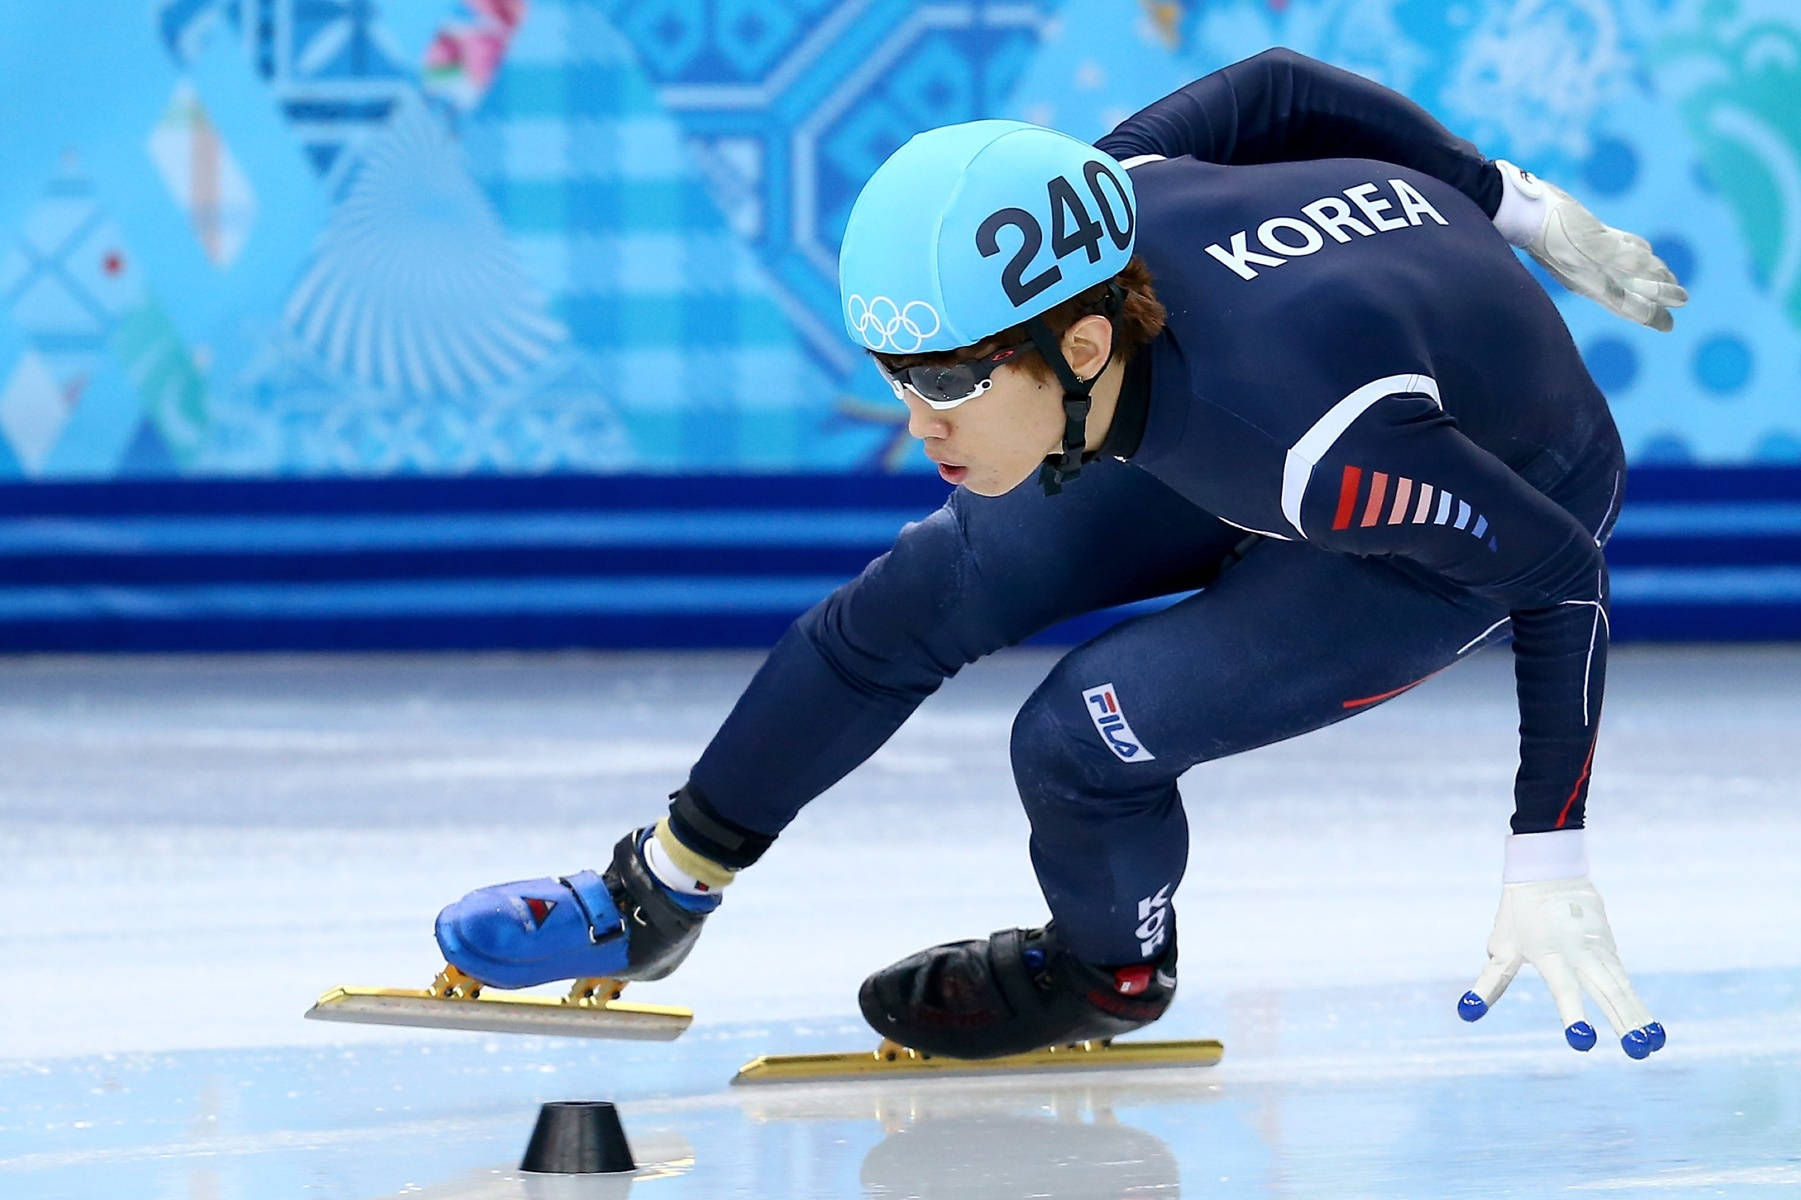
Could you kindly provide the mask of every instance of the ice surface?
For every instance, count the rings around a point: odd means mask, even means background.
[[[1545,989],[1528,970],[1480,1025],[1458,1022],[1454,1002],[1479,969],[1496,896],[1517,726],[1507,654],[1496,651],[1335,729],[1193,771],[1184,782],[1195,839],[1182,907],[1183,993],[1158,1035],[1223,1037],[1226,1061],[1205,1071],[726,1089],[731,1070],[755,1053],[868,1046],[853,995],[866,971],[928,943],[1042,919],[1005,755],[1011,713],[1053,661],[1045,652],[1006,653],[954,679],[878,757],[815,805],[739,885],[681,973],[627,995],[696,1008],[696,1027],[676,1044],[580,1043],[322,1025],[299,1016],[331,984],[424,986],[439,965],[429,931],[436,908],[474,885],[598,865],[621,830],[656,814],[757,663],[747,655],[374,658],[14,659],[0,667],[0,1102],[0,1196],[240,1198],[738,1196],[1760,1196],[1801,1187],[1801,788],[1801,650],[1624,648],[1616,651],[1590,809],[1590,854],[1629,968],[1672,1041],[1648,1063],[1629,1062],[1609,1036],[1588,1056],[1566,1049]],[[513,1172],[541,1100],[614,1099],[646,1169],[634,1180],[524,1178]]]

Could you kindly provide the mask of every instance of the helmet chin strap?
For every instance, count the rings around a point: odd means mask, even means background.
[[[1038,473],[1038,482],[1046,496],[1054,496],[1081,473],[1086,442],[1086,424],[1091,405],[1091,390],[1112,360],[1113,352],[1110,345],[1108,359],[1092,377],[1085,381],[1076,376],[1062,352],[1059,339],[1038,315],[1026,321],[1027,332],[1040,355],[1054,372],[1063,388],[1064,435],[1060,453],[1046,457]],[[1124,293],[1119,284],[1110,281],[1099,312],[1108,318],[1117,335],[1116,319],[1123,305]]]

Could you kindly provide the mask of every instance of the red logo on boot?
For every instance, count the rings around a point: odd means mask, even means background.
[[[1154,973],[1153,967],[1149,963],[1119,968],[1114,972],[1115,988],[1119,994],[1129,996],[1138,995],[1148,990]]]
[[[541,927],[544,922],[556,906],[556,902],[538,898],[526,898],[526,903],[534,921],[536,927]]]

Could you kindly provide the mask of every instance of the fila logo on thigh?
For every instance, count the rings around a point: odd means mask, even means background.
[[[1141,954],[1148,958],[1155,954],[1167,939],[1168,932],[1167,927],[1171,885],[1166,884],[1154,894],[1139,900],[1137,909],[1140,923],[1134,931],[1140,942]]]
[[[1083,696],[1091,720],[1105,743],[1120,760],[1128,762],[1153,761],[1154,757],[1142,744],[1124,715],[1112,683],[1107,683],[1084,691]]]

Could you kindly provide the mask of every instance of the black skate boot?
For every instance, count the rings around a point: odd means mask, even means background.
[[[1154,962],[1116,968],[1099,967],[1080,962],[1060,944],[1053,924],[1041,929],[1000,931],[986,939],[949,943],[918,952],[868,977],[859,991],[859,1004],[868,1023],[887,1039],[926,1054],[963,1059],[992,1058],[1077,1042],[1109,1038],[1143,1027],[1162,1016],[1175,994],[1176,956],[1173,925],[1169,948]]]

